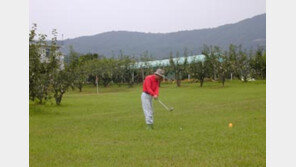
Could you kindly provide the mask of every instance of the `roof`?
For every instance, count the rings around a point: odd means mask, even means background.
[[[170,61],[169,60],[171,59],[164,59],[162,60],[158,60],[143,62],[137,62],[135,63],[135,67],[138,68],[148,66],[152,67],[161,66],[168,66],[170,65]],[[187,61],[189,64],[194,61],[204,61],[205,57],[205,56],[201,54],[202,55],[198,55],[188,56],[187,59]],[[186,57],[179,57],[177,58],[173,58],[173,61],[177,63],[177,61],[179,65],[180,64],[184,63],[184,62],[186,58]]]
[[[45,43],[39,43],[40,47],[45,48],[50,48],[51,47],[51,43],[43,44]],[[29,44],[38,44],[38,42],[36,41],[30,41]],[[59,48],[63,47],[61,46],[57,44],[56,43],[55,47]]]

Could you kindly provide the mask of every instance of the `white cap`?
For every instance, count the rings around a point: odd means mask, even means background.
[[[157,69],[155,73],[154,74],[161,76],[162,78],[166,78],[165,77],[164,75],[165,71],[161,69]]]

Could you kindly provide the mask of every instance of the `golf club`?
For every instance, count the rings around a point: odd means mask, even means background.
[[[174,108],[173,107],[169,107],[166,105],[161,101],[160,100],[159,98],[158,101],[167,111],[173,111]]]

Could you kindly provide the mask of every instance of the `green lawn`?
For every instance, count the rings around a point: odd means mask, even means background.
[[[96,94],[96,87],[86,87],[83,92],[73,91],[66,94],[60,106],[48,104],[44,106],[40,105],[35,105],[30,102],[29,133],[30,138],[29,143],[30,166],[40,167],[45,166],[68,166],[72,167],[91,166],[182,166],[223,166],[227,167],[234,166],[266,166],[266,86],[265,81],[259,81],[244,83],[237,81],[229,81],[222,88],[221,83],[206,82],[201,89],[198,84],[184,84],[179,88],[172,84],[163,84],[160,90],[160,99],[174,107],[174,112],[165,111],[159,103],[154,102],[154,131],[147,131],[140,102],[141,85],[130,88],[114,86],[110,88],[100,88],[100,94]],[[227,126],[230,122],[234,125],[231,129]]]

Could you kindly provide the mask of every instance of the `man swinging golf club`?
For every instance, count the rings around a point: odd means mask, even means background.
[[[146,77],[143,84],[143,92],[141,96],[141,99],[143,111],[144,113],[147,126],[147,129],[151,130],[152,128],[153,130],[153,115],[152,98],[157,99],[159,94],[159,85],[161,81],[165,78],[164,74],[164,70],[160,69],[157,69],[155,73]]]

